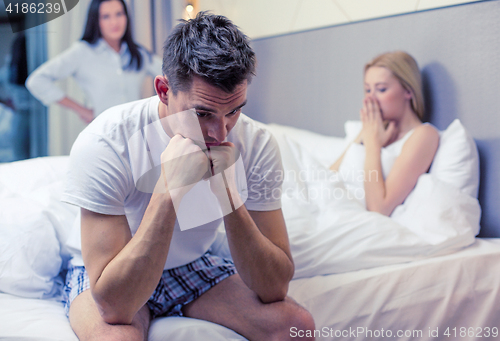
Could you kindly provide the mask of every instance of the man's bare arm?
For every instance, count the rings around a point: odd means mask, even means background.
[[[180,202],[182,198],[197,181],[201,180],[208,168],[208,159],[198,146],[191,140],[175,135],[161,156],[162,164],[161,173],[140,225],[134,236],[132,236],[125,216],[102,215],[82,209],[82,256],[89,275],[92,295],[105,322],[117,324],[130,324],[137,311],[147,302],[160,280],[167,257],[175,223],[176,215],[173,202]],[[188,155],[190,157],[178,157]]]
[[[288,285],[294,274],[294,266],[290,250],[287,232],[281,209],[270,211],[247,211],[244,205],[224,218],[228,241],[232,256],[236,267],[245,284],[257,294],[264,303],[272,302],[284,299],[288,290]]]
[[[91,291],[100,313],[105,321],[112,324],[130,324],[137,311],[145,304],[156,287],[161,276],[167,256],[175,222],[175,214],[171,202],[166,194],[154,194],[134,238],[132,236],[125,216],[117,216],[103,215],[82,209],[82,253],[84,261],[90,280]]]
[[[286,227],[281,209],[270,211],[248,211],[237,189],[236,180],[236,168],[235,164],[239,154],[234,145],[229,142],[224,142],[216,148],[211,148],[210,155],[215,176],[210,178],[211,189],[217,198],[225,215],[224,220],[229,246],[234,262],[240,276],[247,286],[257,294],[263,302],[272,302],[281,300],[285,298],[288,290],[288,284],[294,274],[294,267],[291,255]]]

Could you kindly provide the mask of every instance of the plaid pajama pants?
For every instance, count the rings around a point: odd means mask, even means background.
[[[224,279],[236,273],[233,261],[206,253],[206,254],[190,263],[176,268],[165,270],[156,288],[147,303],[153,318],[163,316],[182,316],[182,307],[197,298]],[[65,294],[65,304],[66,314],[68,315],[71,302],[81,293],[90,288],[89,279],[85,268],[81,266],[76,266],[69,269],[66,277]]]

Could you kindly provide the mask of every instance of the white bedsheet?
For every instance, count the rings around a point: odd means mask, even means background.
[[[66,316],[61,302],[48,300],[25,298],[8,294],[0,293],[0,340],[4,340],[15,341],[19,340],[62,341],[79,341],[73,332]]]
[[[291,282],[289,294],[312,313],[316,323],[316,328],[321,331],[328,330],[316,340],[333,340],[336,333],[344,333],[344,337],[334,339],[339,340],[389,340],[387,330],[391,331],[393,338],[399,341],[406,340],[461,340],[499,340],[500,336],[492,337],[491,328],[500,328],[500,239],[476,239],[474,244],[463,250],[453,254],[402,264],[392,265],[347,273],[298,279]],[[404,333],[422,332],[421,336],[395,337],[399,329]],[[473,330],[473,336],[460,337],[460,328],[466,328],[468,333]],[[345,331],[359,330],[360,334],[349,334]],[[429,336],[429,332],[433,333],[438,329],[438,337]],[[486,328],[490,328],[490,337],[486,337]],[[451,336],[444,335],[448,327]],[[382,329],[386,332],[384,338],[380,334]],[[373,337],[366,333],[371,329]]]
[[[313,313],[319,335],[317,340],[385,340],[389,338],[379,336],[383,328],[385,334],[390,330],[395,340],[493,340],[499,338],[485,337],[487,328],[500,327],[500,245],[500,239],[477,239],[473,245],[454,254],[404,264],[392,265],[347,273],[292,280],[288,294]],[[39,340],[44,341],[53,340],[76,341],[64,314],[62,304],[52,301],[22,298],[6,294],[0,294],[0,340],[19,341]],[[184,341],[189,340],[244,340],[241,336],[225,328],[201,321],[180,318],[168,319],[155,321],[150,332],[150,340]],[[484,337],[452,337],[455,327],[458,336],[461,328],[474,328],[474,334]],[[422,337],[394,337],[399,330],[405,333],[422,331]],[[429,332],[434,333],[437,327],[439,338],[429,337]],[[345,337],[335,338],[335,333],[344,333]],[[448,327],[451,337],[443,336]],[[370,339],[368,329],[374,335]],[[299,334],[298,330],[291,332]]]
[[[46,300],[25,298],[8,294],[0,293],[0,341],[79,341],[72,330],[61,302]],[[176,341],[199,340],[208,341],[231,340],[247,340],[228,328],[210,322],[187,318],[173,317],[154,320],[150,328],[149,341]]]
[[[339,173],[330,171],[328,166],[333,163],[331,156],[336,155],[344,148],[346,140],[328,137],[284,126],[269,126],[280,146],[285,174],[283,186],[282,206],[296,268],[294,278],[299,278],[340,273],[418,260],[429,257],[453,253],[473,243],[475,235],[479,232],[480,208],[478,200],[456,187],[443,181],[434,174],[425,173],[421,175],[415,187],[404,202],[396,208],[390,218],[375,212],[367,211],[364,205],[364,191],[359,195],[347,189]]]

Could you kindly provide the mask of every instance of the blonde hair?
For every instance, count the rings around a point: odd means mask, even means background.
[[[404,51],[396,51],[382,54],[376,57],[371,61],[365,65],[364,72],[373,66],[384,67],[391,71],[395,77],[399,80],[401,84],[406,90],[411,92],[411,108],[421,121],[424,119],[425,111],[421,74],[417,64],[413,57]]]

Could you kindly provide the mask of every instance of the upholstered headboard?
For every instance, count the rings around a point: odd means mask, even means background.
[[[483,210],[480,237],[500,237],[500,19],[500,0],[486,1],[314,30],[269,38],[255,40],[253,44],[258,60],[257,76],[249,88],[249,101],[244,113],[263,122],[290,125],[330,135],[343,136],[343,123],[350,119],[358,119],[363,95],[362,70],[365,63],[377,54],[393,50],[405,50],[415,57],[423,73],[429,121],[443,131],[455,118],[459,119],[475,139],[479,150],[481,171],[479,199]]]

